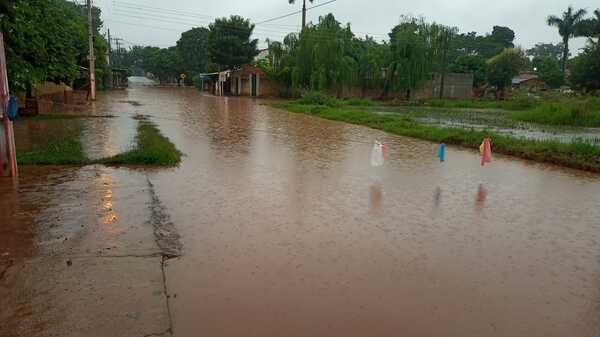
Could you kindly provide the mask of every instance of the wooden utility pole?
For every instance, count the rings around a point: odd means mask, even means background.
[[[108,39],[107,58],[107,63],[109,68],[108,77],[108,81],[107,79],[109,89],[113,89],[114,85],[114,82],[112,68],[114,60],[113,61],[112,51],[111,40],[110,29],[108,29],[107,32]]]
[[[444,91],[447,69],[447,54],[449,46],[449,31],[446,29],[444,29],[443,36],[443,45],[442,66],[442,71],[441,75],[440,88],[439,97],[441,100],[444,96]]]
[[[94,45],[93,43],[94,31],[92,15],[92,0],[87,0],[88,27],[89,43],[89,55],[88,53],[89,61],[89,70],[90,88],[90,92],[89,99],[93,101],[96,99],[96,89],[95,68]]]
[[[302,29],[304,29],[306,21],[306,0],[303,0],[302,15]]]
[[[0,176],[6,176],[17,177],[17,166],[13,127],[13,123],[9,118],[8,114],[9,100],[10,95],[9,90],[9,85],[7,77],[7,67],[4,49],[4,44],[3,35],[0,31],[0,105],[0,119],[1,123],[0,128]]]

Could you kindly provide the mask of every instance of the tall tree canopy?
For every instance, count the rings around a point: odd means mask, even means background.
[[[595,43],[599,43],[600,37],[600,9],[596,9],[593,13],[593,17],[587,19],[582,23],[581,34],[579,34],[589,38],[590,42]]]
[[[180,39],[176,42],[177,49],[182,61],[182,66],[189,78],[191,78],[193,74],[204,72],[209,61],[209,57],[207,49],[206,41],[209,30],[203,27],[196,27],[182,33]]]
[[[239,16],[234,15],[228,18],[217,18],[214,22],[209,25],[209,29],[207,41],[207,46],[212,62],[218,65],[222,70],[246,63],[248,63],[258,54],[257,47],[258,39],[250,39],[254,26],[250,21]]]
[[[501,45],[505,48],[510,48],[515,47],[513,43],[515,36],[515,32],[511,29],[507,27],[503,26],[494,26],[491,34],[489,37],[490,40],[495,42]]]
[[[517,48],[507,48],[501,53],[488,61],[488,79],[489,83],[496,86],[501,93],[505,88],[510,86],[512,78],[520,73],[520,71],[524,69],[528,62],[522,50]]]
[[[591,44],[591,42],[584,50],[584,51],[573,60],[571,67],[571,72],[570,81],[576,88],[588,91],[600,91],[600,43]]]
[[[439,69],[440,62],[443,56],[443,49],[447,47],[444,43],[444,38],[449,34],[453,34],[454,29],[436,24],[427,24],[423,19],[411,18],[405,18],[404,22],[394,27],[389,35],[390,39],[391,63],[390,61],[388,79],[393,89],[405,90],[408,97],[429,78],[436,67]]]
[[[35,2],[22,0],[12,0],[0,2],[0,31],[4,32],[9,82],[12,89],[17,90],[30,89],[32,85],[44,81],[50,81],[72,83],[79,75],[79,66],[87,67],[87,55],[88,45],[86,24],[83,7],[65,0],[40,0]],[[106,60],[103,56],[106,50],[106,43],[98,31],[101,27],[100,12],[99,8],[94,8],[95,48],[96,54],[97,77],[101,78],[108,72]]]
[[[564,77],[561,71],[559,62],[557,58],[549,56],[537,56],[533,58],[531,63],[534,71],[539,74],[540,79],[544,81],[549,87],[553,88],[557,88],[561,86],[564,82]]]
[[[537,43],[534,47],[526,50],[526,55],[533,58],[540,57],[550,57],[560,61],[564,46],[562,43],[555,44],[549,43]]]
[[[479,55],[460,55],[449,67],[449,71],[457,73],[472,73],[474,78],[473,86],[478,87],[485,84],[486,78],[487,66],[486,59]]]
[[[569,6],[565,12],[564,11],[561,17],[552,15],[547,18],[547,24],[558,28],[559,33],[563,40],[563,52],[561,62],[561,70],[565,73],[569,52],[569,40],[574,37],[581,35],[584,25],[584,17],[586,14],[586,10],[582,9],[574,10],[572,6]]]

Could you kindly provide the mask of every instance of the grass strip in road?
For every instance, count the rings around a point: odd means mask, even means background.
[[[49,141],[44,144],[38,145],[29,150],[17,150],[17,161],[19,165],[85,165],[92,164],[121,165],[175,166],[180,163],[182,154],[169,139],[160,132],[154,123],[143,117],[139,119],[137,130],[135,147],[131,150],[111,157],[92,160],[87,157],[83,149],[79,131],[71,130],[52,137]]]
[[[517,156],[522,158],[561,165],[600,173],[600,148],[584,142],[563,143],[555,141],[545,141],[522,139],[499,134],[492,131],[455,128],[442,128],[434,126],[421,124],[400,116],[382,115],[359,109],[332,107],[321,105],[313,105],[299,104],[295,102],[273,104],[273,106],[293,112],[309,114],[323,118],[361,125],[396,134],[449,144],[454,144],[477,149],[484,137],[491,137],[493,141],[493,151],[500,153]]]
[[[137,130],[136,143],[134,149],[117,155],[99,160],[98,162],[105,164],[118,165],[123,165],[127,164],[140,165],[175,166],[180,163],[182,154],[168,138],[163,135],[158,129],[155,124],[144,117],[138,117],[139,122]]]
[[[16,154],[17,156],[17,163],[20,165],[76,165],[89,163],[89,160],[83,150],[80,140],[79,132],[71,130],[60,135],[52,136],[46,143],[35,146],[31,149],[27,150],[18,150]]]

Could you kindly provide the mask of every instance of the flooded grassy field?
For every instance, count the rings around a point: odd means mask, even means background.
[[[393,108],[372,108],[378,113],[405,116],[421,123],[434,125],[442,127],[481,130],[490,130],[500,134],[526,139],[559,141],[565,143],[580,141],[600,146],[600,128],[568,126],[544,125],[511,119],[509,111],[497,109],[442,108],[422,107],[395,107]]]
[[[273,109],[254,99],[203,96],[194,89],[139,87],[102,96],[94,109],[117,117],[100,120],[108,125],[99,128],[98,153],[126,146],[136,124],[128,125],[130,116],[144,113],[185,154],[180,167],[167,169],[106,168],[102,166],[23,168],[18,185],[0,181],[7,197],[0,201],[0,222],[4,224],[0,241],[0,297],[9,299],[0,306],[1,336],[42,336],[49,333],[73,336],[155,335],[185,337],[208,336],[508,336],[600,336],[600,175],[495,155],[491,164],[481,168],[478,152],[449,146],[444,164],[435,158],[436,144],[361,127]],[[386,163],[381,168],[370,167],[370,154],[375,139],[387,144]],[[103,317],[97,323],[83,317]]]

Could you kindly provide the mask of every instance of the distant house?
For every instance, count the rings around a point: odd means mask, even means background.
[[[263,49],[260,49],[257,55],[255,56],[254,61],[266,60],[269,56],[269,49],[267,48]]]
[[[525,73],[517,76],[512,79],[512,87],[516,89],[521,88],[526,88],[534,91],[539,90],[543,90],[547,89],[546,83],[542,80],[535,74]]]
[[[200,78],[204,81],[203,89],[209,91],[218,96],[251,96],[255,97],[264,96],[272,96],[278,94],[278,87],[268,79],[265,72],[260,68],[249,64],[245,64],[240,66],[220,72],[212,73],[200,74]]]

